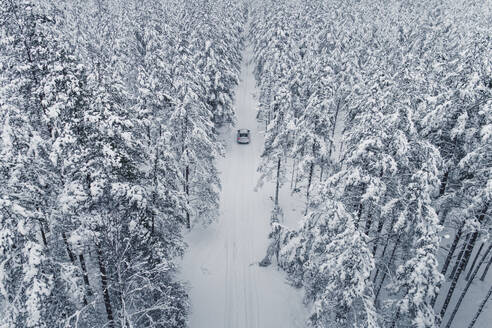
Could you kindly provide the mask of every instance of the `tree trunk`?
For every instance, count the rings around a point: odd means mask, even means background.
[[[379,263],[378,263],[374,278],[373,279],[373,284],[375,285],[380,271],[379,267],[380,267]],[[388,240],[387,240],[383,249],[383,251],[381,255],[381,259],[384,259],[385,253],[387,249],[388,244],[389,244]]]
[[[187,165],[185,169],[185,189],[187,201],[188,206],[189,204],[189,165]],[[191,228],[190,215],[189,208],[187,208],[186,213],[186,223],[187,229],[189,229]]]
[[[106,269],[103,260],[102,256],[102,252],[98,244],[96,246],[98,257],[98,261],[100,273],[102,291],[103,293],[104,302],[107,315],[108,323],[108,324],[110,328],[114,328],[114,324],[113,315],[108,287],[108,283]]]
[[[449,169],[447,169],[442,178],[439,193],[439,197],[442,197],[444,194],[447,186],[449,173]],[[440,208],[436,211],[439,217],[439,225],[444,225],[447,214],[449,209],[444,210],[443,212],[441,208]]]
[[[293,185],[295,173],[296,163],[297,162],[295,158],[293,161],[293,165],[291,179],[290,187],[291,191],[293,189]]]
[[[370,229],[372,225],[372,214],[370,210],[370,209],[366,212],[369,212],[367,216],[366,224],[365,229],[365,233],[368,237],[369,235]]]
[[[462,267],[463,265],[463,270],[465,270],[470,257],[471,257],[472,252],[476,242],[479,235],[479,231],[476,231],[472,233],[471,237],[468,242],[465,253],[464,252],[463,258],[463,262]],[[478,221],[480,224],[484,221],[485,215],[488,209],[488,202],[484,207],[479,217],[478,216]]]
[[[340,156],[342,156],[342,153],[344,142],[343,138],[342,141],[340,142],[339,151],[339,158],[337,159],[337,163],[340,162]],[[342,136],[343,137],[343,133]]]
[[[70,248],[70,246],[68,242],[67,237],[65,232],[63,232],[62,235],[62,237],[64,241],[66,247],[67,253],[71,262],[74,266],[76,266],[75,259],[75,257],[73,253]]]
[[[159,166],[160,150],[158,146],[157,146],[155,155],[154,164],[153,184],[154,190],[152,197],[152,203],[156,205],[156,200],[158,193],[157,189],[158,187],[158,174]],[[155,235],[154,234],[155,222],[155,215],[154,211],[152,211],[151,222],[151,236]],[[159,138],[163,137],[162,136],[162,126],[163,125],[159,124]],[[150,133],[149,135],[149,140],[150,138]]]
[[[44,229],[42,220],[39,221],[40,229],[40,230],[44,246],[47,247],[47,241],[45,231]]]
[[[77,266],[75,256],[71,249],[65,232],[63,232],[62,235],[66,248],[67,253],[71,262],[74,267]],[[88,304],[86,297],[84,295],[82,302],[83,300],[83,304],[86,305]]]
[[[275,198],[275,205],[277,208],[278,204],[279,191],[280,179],[280,174],[281,162],[281,158],[279,155],[277,163],[276,183]]]
[[[481,277],[480,278],[481,281],[484,281],[485,278],[492,263],[492,255],[489,259],[489,260],[486,267],[485,266],[484,272],[483,272]]]
[[[390,239],[391,238],[385,238],[385,244],[380,258],[383,259],[386,253],[386,251],[389,245]],[[380,268],[379,270],[380,265],[378,263],[378,269],[377,267],[376,272],[373,280],[373,284],[375,285],[377,280],[377,277],[380,271]],[[393,218],[391,224],[389,231],[392,231],[395,223],[396,222],[396,218]],[[380,220],[382,220],[381,217]]]
[[[456,249],[462,234],[464,225],[464,221],[463,221],[458,230],[456,234],[443,266],[441,273],[445,276],[453,255]],[[433,308],[435,304],[437,299],[438,295],[436,295],[431,299],[430,304]],[[464,251],[464,248],[466,244],[466,239],[463,246],[463,247],[459,255],[458,256],[457,263],[459,263],[458,260],[462,258],[461,257]],[[453,276],[455,271],[456,271],[457,266],[456,264],[454,269],[453,267],[453,273],[452,271],[451,277]],[[437,286],[438,290],[442,286],[440,282]]]
[[[445,328],[449,328],[450,327],[459,308],[468,290],[472,283],[472,282],[476,276],[479,269],[485,261],[485,259],[492,248],[492,244],[491,244],[486,251],[481,260],[478,266],[473,270],[473,274],[472,274],[460,296],[450,317],[445,327]]]
[[[375,241],[374,240],[373,252],[372,252],[374,257],[375,256],[377,251],[378,246],[379,242],[378,244],[379,237],[381,233],[382,229],[384,225],[384,222],[383,217],[382,219],[380,215],[379,219],[378,224]]]
[[[401,314],[400,310],[398,309],[396,314],[394,320],[392,321],[391,328],[395,328],[396,324],[396,323],[399,319]]]
[[[468,327],[468,328],[472,328],[475,324],[478,318],[482,312],[485,305],[490,297],[492,293],[492,287],[491,285],[487,294],[481,303],[474,317],[470,323]]]
[[[466,249],[469,244],[470,235],[467,235],[461,249],[455,262],[455,264],[448,279],[452,280],[459,266],[464,255]]]
[[[297,171],[295,177],[294,181],[294,185],[293,189],[294,191],[297,190],[297,184],[299,181],[298,175]],[[305,157],[304,156],[304,145],[301,149],[300,159],[301,158]]]
[[[334,117],[334,122],[331,133],[331,139],[329,151],[329,161],[333,162],[332,155],[334,141],[334,137],[337,123],[340,105],[340,99],[338,99]]]
[[[311,161],[309,174],[307,187],[306,194],[306,204],[305,215],[307,214],[309,206],[310,187],[311,185],[314,166],[314,162],[312,162]]]
[[[475,232],[470,240],[467,250],[464,255],[463,260],[464,258],[464,270],[466,271],[467,266],[473,252],[474,247],[478,238],[479,233],[477,232]],[[475,235],[475,239],[474,237]]]
[[[437,216],[438,214],[439,221],[439,225],[443,226],[445,223],[446,218],[450,210],[449,206],[443,209],[440,209],[439,212],[436,212]]]
[[[458,265],[458,268],[452,279],[451,285],[448,291],[447,295],[440,312],[440,317],[443,318],[448,306],[450,302],[455,289],[457,285],[458,280],[461,274],[465,269],[466,268],[467,258],[469,258],[472,250],[473,249],[474,241],[473,243],[471,239],[467,245],[465,253],[460,261]],[[472,238],[473,240],[473,235]]]
[[[390,258],[388,264],[388,268],[391,267],[391,266],[393,262],[394,256],[398,247],[399,242],[400,240],[400,236],[398,236],[398,238],[395,243],[395,246],[390,256]],[[375,301],[377,301],[378,297],[379,294],[381,290],[385,279],[387,275],[387,272],[384,272],[383,276],[377,289],[375,296]]]
[[[321,179],[323,179],[324,167],[324,161],[323,157],[321,157],[320,170],[320,184],[323,180]]]
[[[83,253],[80,253],[79,256],[79,260],[81,268],[83,275],[83,279],[86,286],[88,296],[92,296],[92,290],[90,285],[89,280],[85,259]]]
[[[482,242],[481,247],[480,245],[479,249],[476,254],[470,268],[466,277],[465,276],[465,280],[469,280],[471,274],[478,258],[485,244],[485,242]]]
[[[441,182],[439,193],[439,197],[443,196],[445,192],[447,184],[449,172],[449,168],[444,174],[442,179]]]
[[[363,208],[362,203],[359,203],[357,217],[357,221],[356,219],[355,226],[357,230],[359,227],[359,223],[361,219],[362,213]]]

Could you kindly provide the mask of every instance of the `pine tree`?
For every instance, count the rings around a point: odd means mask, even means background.
[[[367,244],[367,237],[355,229],[352,217],[345,210],[342,204],[328,199],[317,211],[307,216],[300,231],[293,235],[286,232],[280,239],[279,265],[289,273],[289,277],[296,283],[303,285],[306,289],[306,297],[314,302],[313,310],[309,320],[312,326],[317,327],[335,326],[346,327],[379,327],[379,320],[374,305],[374,296],[372,284],[369,278],[374,266],[374,261]]]
[[[404,261],[396,271],[396,275],[389,287],[393,293],[399,295],[394,304],[394,311],[390,312],[395,314],[391,322],[392,327],[416,326],[421,327],[436,327],[436,317],[432,308],[430,301],[437,293],[442,277],[438,270],[438,265],[436,255],[439,244],[438,232],[439,228],[437,216],[431,205],[430,193],[437,180],[437,168],[436,163],[429,159],[436,158],[435,149],[423,143],[421,148],[413,148],[418,152],[413,154],[418,158],[425,158],[428,162],[424,162],[412,175],[406,189],[404,199],[406,200],[401,218],[405,218],[403,222],[399,220],[393,229],[402,229],[409,238],[404,238],[402,242]]]
[[[83,296],[81,278],[76,265],[65,257],[62,239],[63,228],[58,221],[57,201],[63,185],[62,166],[59,159],[60,149],[68,143],[66,131],[71,129],[71,120],[84,104],[84,74],[69,45],[56,38],[58,33],[54,19],[29,2],[5,1],[1,7],[6,19],[2,23],[2,31],[7,37],[3,55],[6,65],[5,73],[11,81],[3,85],[7,97],[1,100],[7,112],[4,116],[2,162],[6,198],[2,221],[2,230],[11,236],[3,246],[2,253],[8,254],[3,277],[8,285],[4,297],[8,301],[11,315],[8,322],[15,326],[49,326],[68,317],[82,302]],[[13,293],[20,297],[12,297]]]
[[[344,327],[379,327],[378,318],[374,304],[374,296],[371,283],[369,278],[374,266],[373,258],[367,245],[367,237],[355,229],[352,219],[348,218],[346,222],[333,222],[333,224],[345,224],[345,230],[333,237],[330,243],[326,245],[326,253],[318,260],[320,265],[319,270],[316,274],[316,280],[326,279],[326,286],[314,303],[314,312],[309,319],[315,327],[337,326]],[[338,217],[348,216],[347,212]],[[339,206],[338,210],[343,211]]]

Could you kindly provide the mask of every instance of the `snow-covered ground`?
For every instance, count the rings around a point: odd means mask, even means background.
[[[222,134],[226,141],[226,155],[218,164],[221,175],[222,187],[220,215],[218,221],[205,228],[196,226],[185,238],[190,247],[182,262],[181,278],[189,283],[192,308],[190,319],[190,328],[285,328],[304,327],[308,312],[302,302],[302,290],[297,290],[287,284],[284,275],[273,266],[266,268],[259,267],[258,262],[264,257],[268,243],[269,221],[272,205],[270,199],[273,189],[273,184],[265,184],[261,190],[254,191],[258,176],[256,171],[263,143],[263,138],[256,121],[255,81],[253,74],[253,65],[249,63],[252,56],[252,50],[249,46],[245,51],[242,67],[241,80],[236,92],[237,128],[247,128],[251,130],[251,143],[247,145],[240,145],[235,142],[236,129],[226,129]]]

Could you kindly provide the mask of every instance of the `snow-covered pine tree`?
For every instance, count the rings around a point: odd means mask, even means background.
[[[445,275],[451,267],[451,287],[446,295],[441,314],[444,315],[453,294],[454,289],[466,267],[477,240],[488,228],[487,220],[483,220],[487,211],[483,199],[476,204],[476,198],[470,196],[470,187],[480,194],[479,188],[475,189],[469,185],[469,178],[473,173],[461,165],[467,156],[482,146],[482,142],[479,131],[483,128],[486,104],[492,90],[488,85],[491,66],[490,60],[483,57],[483,52],[490,51],[491,44],[483,32],[484,21],[480,21],[480,14],[474,18],[469,17],[467,23],[460,21],[464,18],[457,15],[452,24],[446,14],[455,9],[446,7],[432,13],[428,25],[426,43],[431,44],[424,47],[433,50],[423,53],[419,70],[421,75],[426,75],[433,83],[426,82],[425,86],[433,89],[428,96],[420,101],[420,133],[438,147],[444,159],[444,164],[439,191],[435,201],[435,206],[439,213],[441,223],[445,223],[454,233],[454,237],[443,262],[441,272]],[[453,266],[452,260],[458,248],[461,249]],[[481,165],[478,161],[472,166]]]
[[[2,268],[2,295],[11,314],[7,322],[19,326],[52,326],[51,322],[70,325],[76,321],[89,325],[184,326],[188,306],[186,293],[174,276],[174,257],[183,254],[181,230],[187,208],[211,218],[217,206],[218,179],[213,160],[220,150],[207,103],[208,91],[202,72],[191,64],[181,76],[170,76],[173,71],[204,57],[202,35],[190,33],[192,26],[204,26],[208,23],[196,3],[176,1],[141,1],[129,2],[99,0],[94,2],[56,1],[49,3],[37,0],[35,7],[28,1],[1,1],[2,70],[1,74],[2,196],[1,232],[2,238],[1,254],[9,257]],[[242,5],[210,0],[211,11],[218,9],[217,21],[222,18],[220,30],[210,32],[210,44],[217,47],[215,56],[223,60],[217,69],[228,82],[216,82],[230,96],[235,83],[231,77],[238,69],[244,11]],[[184,188],[186,171],[178,163],[181,153],[176,147],[176,122],[169,118],[181,107],[195,109],[188,132],[205,131],[189,143],[206,152],[193,154],[192,188]],[[181,62],[174,64],[180,39],[188,41],[188,51]],[[177,19],[191,7],[193,24],[182,29],[190,21]],[[94,312],[96,308],[106,309],[106,319]],[[37,291],[11,298],[18,290]],[[187,204],[186,189],[195,197]],[[230,106],[231,99],[224,96],[224,106]],[[190,98],[183,97],[187,90],[194,90]],[[189,89],[179,87],[183,80],[187,81]],[[208,148],[199,143],[205,140]]]
[[[162,38],[152,33],[158,33],[160,29],[149,23],[149,29],[142,31],[144,46],[148,57],[123,52],[119,49],[93,49],[92,57],[97,60],[89,79],[92,95],[92,101],[72,137],[75,148],[68,157],[67,171],[70,178],[67,183],[65,211],[67,215],[77,213],[77,223],[69,235],[68,241],[80,255],[84,254],[90,267],[99,271],[99,282],[91,282],[96,299],[103,300],[107,318],[95,318],[100,323],[149,326],[169,325],[182,326],[187,310],[186,296],[181,285],[174,280],[174,269],[173,258],[183,253],[181,230],[183,219],[184,197],[180,190],[182,180],[170,145],[169,134],[162,125],[169,103],[165,93],[166,81],[165,66],[155,58],[163,53],[156,52],[156,46]],[[130,95],[126,87],[125,64],[129,62],[131,56],[135,56],[139,64],[136,68],[138,93]],[[122,39],[115,44],[131,44],[132,40]],[[135,37],[135,34],[126,33],[124,37]],[[113,52],[109,57],[104,55]],[[74,316],[73,320],[81,318]],[[121,36],[109,35],[116,38]]]
[[[135,14],[141,18],[136,20],[139,24],[135,29],[136,55],[135,53],[137,75],[135,100],[133,121],[139,124],[134,124],[133,134],[139,136],[144,156],[143,169],[139,184],[143,187],[132,206],[133,217],[128,226],[123,226],[117,235],[126,236],[121,244],[120,257],[127,259],[117,263],[115,283],[125,304],[120,310],[120,321],[131,323],[138,326],[158,327],[162,325],[177,327],[183,326],[187,312],[187,297],[182,286],[174,278],[175,267],[173,261],[176,256],[181,256],[184,251],[181,232],[185,220],[184,211],[186,204],[182,188],[183,178],[172,147],[168,119],[172,109],[170,91],[170,63],[166,62],[167,52],[163,49],[169,41],[163,33],[166,28],[161,8],[156,4],[148,4],[139,8]]]
[[[61,148],[68,142],[65,131],[70,130],[71,120],[87,101],[84,89],[85,76],[69,45],[57,39],[58,33],[55,18],[47,15],[30,1],[1,1],[2,19],[1,27],[5,42],[1,56],[4,67],[2,74],[9,81],[2,85],[4,98],[0,101],[3,109],[2,147],[3,191],[2,231],[5,235],[1,251],[6,258],[2,270],[3,297],[7,305],[8,318],[7,323],[14,326],[51,326],[69,316],[84,300],[82,282],[75,262],[67,258],[62,240],[63,226],[58,220],[57,200],[63,186],[62,169],[58,156]]]
[[[196,65],[194,57],[199,55],[193,47],[199,44],[192,38],[197,37],[190,31],[192,23],[184,12],[179,27],[180,31],[175,58],[173,63],[172,72],[173,97],[174,101],[171,115],[169,119],[172,140],[184,178],[183,189],[187,198],[186,220],[187,228],[191,227],[192,220],[198,220],[202,222],[209,222],[217,216],[218,193],[220,189],[220,183],[214,161],[221,153],[221,147],[217,141],[212,120],[212,114],[207,104],[203,102],[205,90],[204,79]]]
[[[397,298],[389,312],[392,318],[390,325],[394,327],[436,327],[436,317],[430,303],[437,293],[443,275],[439,274],[436,254],[439,246],[439,239],[438,234],[439,228],[437,216],[431,204],[431,195],[437,184],[439,156],[435,148],[425,143],[411,145],[410,152],[414,155],[413,162],[419,166],[411,176],[407,184],[401,201],[402,211],[393,229],[403,232],[406,236],[399,238],[402,249],[402,257],[403,263],[399,265],[389,287]]]
[[[278,191],[286,179],[286,170],[284,160],[288,157],[293,144],[293,135],[295,127],[295,120],[298,112],[297,105],[299,95],[295,67],[300,52],[294,38],[290,37],[296,32],[286,18],[291,15],[296,13],[296,7],[283,4],[270,3],[269,6],[276,6],[275,17],[271,17],[269,22],[258,21],[253,28],[256,47],[261,46],[256,55],[256,76],[260,86],[260,93],[259,97],[260,107],[258,115],[266,120],[265,140],[261,163],[258,168],[261,175],[257,185],[261,187],[266,179],[275,180],[276,187],[274,201],[278,206]],[[257,34],[261,29],[265,29],[262,34]]]
[[[306,195],[307,210],[309,202],[311,190],[315,180],[317,168],[323,168],[325,161],[329,160],[330,140],[333,124],[333,116],[327,100],[331,91],[330,81],[331,68],[325,64],[326,54],[326,48],[320,45],[318,41],[320,24],[312,24],[316,27],[311,26],[311,20],[319,21],[319,17],[312,18],[313,11],[320,11],[320,16],[324,15],[322,10],[312,4],[306,4],[306,8],[301,11],[299,19],[295,21],[299,25],[294,28],[294,42],[301,43],[298,56],[295,56],[295,61],[291,86],[293,101],[293,114],[295,118],[295,129],[293,133],[293,144],[290,155],[294,161],[291,181],[296,180],[293,188],[297,191],[304,187]]]
[[[222,3],[217,1],[213,2],[203,2],[201,10],[203,11],[202,20],[203,24],[198,30],[201,35],[199,39],[200,44],[197,46],[202,48],[201,55],[198,61],[197,65],[200,71],[205,77],[205,88],[206,102],[210,108],[213,116],[213,122],[219,126],[223,124],[230,124],[235,122],[235,115],[233,107],[234,88],[238,84],[239,64],[240,60],[239,47],[236,46],[240,44],[239,36],[233,34],[235,31],[231,21],[227,19],[227,14],[236,6],[231,4],[232,8],[225,8]]]
[[[481,235],[487,235],[490,229],[490,220],[486,219],[489,216],[492,196],[490,189],[490,176],[492,172],[492,160],[490,153],[492,152],[490,126],[492,119],[491,100],[489,100],[478,113],[476,119],[479,121],[474,125],[479,127],[475,130],[474,135],[469,134],[468,153],[459,163],[458,168],[463,176],[459,178],[462,182],[461,188],[458,190],[462,204],[462,211],[463,215],[469,223],[470,230],[468,232],[470,237],[464,248],[463,257],[457,260],[456,264],[457,268],[455,275],[452,277],[451,284],[441,309],[441,316],[444,316],[459,279],[461,275],[465,270],[474,248]]]
[[[374,304],[374,295],[370,275],[374,267],[374,260],[370,250],[367,246],[367,236],[356,229],[351,215],[345,211],[343,204],[328,198],[316,211],[305,217],[302,227],[297,234],[281,241],[279,256],[279,265],[288,271],[290,277],[306,288],[306,298],[315,303],[309,320],[312,327],[379,327],[379,319]]]
[[[322,260],[319,275],[326,275],[328,283],[324,290],[314,303],[314,313],[309,317],[314,327],[324,327],[332,325],[339,327],[379,327],[378,315],[374,306],[374,295],[370,275],[375,266],[370,250],[367,246],[367,237],[355,228],[352,219],[344,223],[346,228],[341,234],[333,236],[332,240],[326,247],[327,258]]]

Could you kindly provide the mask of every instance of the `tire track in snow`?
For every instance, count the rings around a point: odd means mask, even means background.
[[[248,238],[247,247],[247,262],[245,268],[247,272],[247,283],[249,291],[248,298],[251,311],[251,324],[247,327],[255,328],[259,328],[260,316],[260,312],[258,290],[257,267],[254,263],[259,260],[255,258],[254,245],[252,237],[257,235],[254,225],[247,225],[248,236],[252,236]],[[255,138],[258,137],[256,119],[250,126],[254,138],[251,142],[249,150],[249,158],[247,170],[247,175],[251,177],[250,183],[244,186],[245,191],[250,193],[254,192],[254,186],[256,182],[256,161],[257,155],[256,146],[260,139]],[[243,101],[244,104],[251,103],[255,104],[255,100],[252,95],[254,88],[254,83],[252,86],[248,75],[252,69],[251,64],[251,50],[247,49],[245,59],[245,70],[243,71],[244,77],[243,82],[244,86]],[[245,205],[245,213],[247,218],[253,219],[253,213],[252,209],[254,205],[253,203]],[[250,108],[250,117],[255,116],[255,112],[254,108]]]
[[[228,260],[229,256],[228,241],[227,238],[224,244],[225,250],[225,261],[226,261],[225,265],[224,286],[224,298],[225,302],[224,305],[225,309],[224,314],[224,328],[230,326],[230,320],[229,316],[230,312],[230,297],[229,293],[230,289],[230,286],[228,278],[229,278],[229,262]]]

